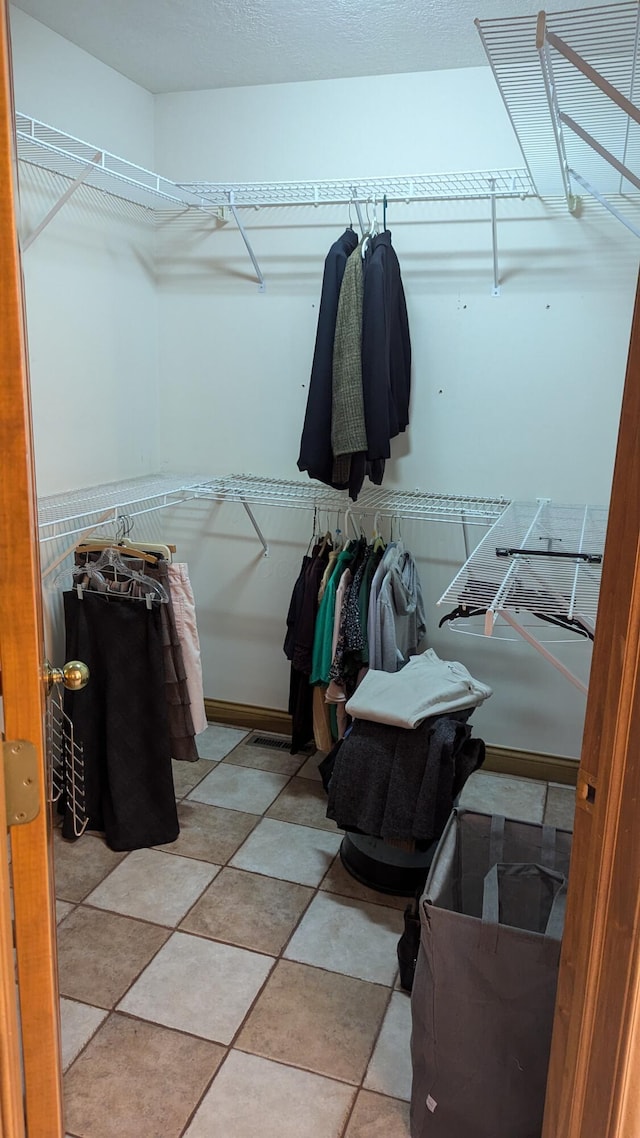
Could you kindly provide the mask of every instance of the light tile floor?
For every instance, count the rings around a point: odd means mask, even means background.
[[[248,745],[241,730],[211,725],[198,739],[200,762],[173,764],[181,830],[178,840],[159,849],[113,853],[97,835],[85,834],[77,844],[55,839],[66,1122],[68,1138],[339,1138],[407,1138],[411,1076],[409,1046],[411,1001],[398,987],[396,948],[407,899],[380,894],[356,882],[343,868],[338,853],[341,836],[326,815],[315,759]],[[467,783],[461,805],[571,829],[575,796],[568,788],[478,772]]]

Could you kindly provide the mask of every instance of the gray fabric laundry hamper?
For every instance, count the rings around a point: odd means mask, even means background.
[[[539,1138],[541,1134],[572,834],[555,829],[457,809],[451,815],[434,857],[420,905],[421,939],[412,994],[412,1065],[411,1138]]]

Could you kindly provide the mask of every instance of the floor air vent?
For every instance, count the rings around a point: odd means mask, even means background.
[[[263,735],[256,733],[245,741],[247,745],[289,752],[291,747],[292,742],[291,737],[274,735]],[[313,746],[306,746],[299,749],[303,753],[314,753],[315,749]]]

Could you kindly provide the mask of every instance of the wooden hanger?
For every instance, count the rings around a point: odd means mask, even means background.
[[[140,546],[146,551],[150,553],[156,552],[161,553],[169,563],[172,559],[172,554],[176,554],[176,545],[174,544],[148,542],[145,540],[141,540],[140,545],[134,544],[129,538],[125,537],[118,543],[121,546],[129,547],[138,549]]]
[[[121,544],[104,540],[106,541],[82,542],[76,546],[76,550],[81,553],[97,552],[112,548],[130,557],[139,559],[149,564],[157,565],[158,559],[153,555],[128,544],[125,546]]]

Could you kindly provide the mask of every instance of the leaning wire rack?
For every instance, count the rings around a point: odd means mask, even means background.
[[[57,803],[64,798],[66,816],[70,819],[74,837],[80,837],[87,827],[88,819],[86,808],[84,749],[75,738],[73,723],[64,710],[63,694],[54,686],[47,700],[46,729],[48,779],[48,796],[51,803]]]
[[[542,635],[535,635],[525,623],[525,618],[534,617],[532,623],[548,621],[581,632],[591,640],[595,630],[608,514],[605,507],[560,505],[542,499],[536,502],[513,502],[505,510],[472,553],[437,603],[459,606],[483,616],[483,633],[490,637],[499,618],[557,668],[573,685],[586,694],[587,686],[544,646]]]
[[[591,630],[595,627],[602,568],[607,512],[605,507],[561,505],[542,502],[512,502],[488,532],[437,603],[466,602],[470,607],[487,609],[486,631],[491,634],[496,615],[505,610],[522,611],[542,609],[550,615],[583,620]]]
[[[501,95],[515,131],[533,184],[540,195],[573,195],[596,187],[606,195],[637,194],[638,184],[633,184],[594,146],[585,141],[585,131],[617,161],[640,174],[640,126],[608,92],[607,84],[637,107],[640,90],[640,7],[637,0],[624,0],[583,9],[534,14],[527,16],[476,20],[476,24]]]

